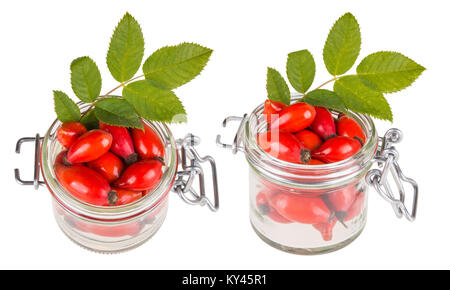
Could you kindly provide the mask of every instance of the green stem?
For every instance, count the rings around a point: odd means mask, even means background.
[[[84,111],[81,117],[82,117],[94,107],[97,102],[109,96],[115,91],[120,88],[125,86],[127,84],[137,79],[145,76],[145,74],[143,74],[130,79],[130,80],[124,82],[114,88],[105,94],[96,99],[88,108],[85,112]]]
[[[339,79],[339,77],[335,77],[325,82],[316,88],[315,90],[319,89],[324,86],[331,82],[335,81]]]
[[[337,77],[336,75],[335,77],[323,83],[313,90],[317,90],[330,83],[337,80],[341,77],[343,76]],[[306,96],[308,94],[306,93],[304,94],[303,94],[302,98]],[[312,89],[311,91],[313,91]]]

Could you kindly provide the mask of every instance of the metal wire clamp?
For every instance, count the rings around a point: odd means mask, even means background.
[[[404,216],[410,221],[414,221],[416,216],[418,197],[418,185],[414,180],[405,176],[402,171],[398,163],[399,154],[393,145],[400,142],[403,136],[401,130],[393,128],[386,132],[383,138],[380,138],[379,142],[381,143],[374,158],[378,165],[382,169],[373,169],[368,172],[366,176],[366,182],[374,187],[378,194],[391,204],[397,217],[400,218]],[[409,183],[413,189],[412,209],[410,213],[405,204],[405,193],[404,184]],[[390,173],[397,187],[399,199],[395,195],[391,185],[388,180],[388,176]]]
[[[17,168],[14,169],[15,180],[21,185],[33,185],[36,190],[38,189],[40,185],[44,185],[44,181],[40,181],[40,155],[39,157],[41,147],[41,143],[44,138],[38,134],[34,137],[27,137],[21,138],[17,141],[15,151],[18,154],[20,154],[22,144],[28,142],[35,142],[35,147],[34,170],[34,177],[32,181],[26,180],[22,180],[20,174],[20,170]]]
[[[244,148],[240,145],[242,141],[241,139],[242,133],[244,129],[244,125],[247,118],[247,114],[244,114],[243,117],[231,116],[228,117],[224,119],[223,124],[222,122],[223,127],[226,127],[229,122],[236,121],[240,121],[240,124],[237,131],[232,144],[227,144],[222,142],[221,139],[221,134],[217,135],[216,140],[216,144],[221,147],[227,149],[231,149],[233,154],[235,154],[239,151],[244,152]]]
[[[200,138],[189,133],[184,139],[177,139],[177,146],[179,150],[179,156],[181,160],[182,170],[177,172],[177,178],[174,183],[173,189],[180,197],[185,202],[192,205],[199,205],[204,206],[205,204],[214,212],[219,209],[219,203],[217,177],[217,173],[215,161],[211,156],[207,156],[201,157],[195,149],[194,147],[200,143]],[[212,202],[206,197],[205,190],[205,177],[201,164],[206,162],[210,163],[214,198],[214,202]],[[193,187],[194,179],[198,176],[199,178],[199,194]]]

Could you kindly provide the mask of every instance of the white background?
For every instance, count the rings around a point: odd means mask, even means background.
[[[230,1],[3,1],[0,8],[0,71],[2,106],[0,117],[2,132],[1,145],[0,236],[0,268],[118,269],[348,269],[450,268],[449,186],[449,124],[448,117],[449,97],[447,85],[449,81],[449,33],[450,21],[445,1]],[[215,135],[222,131],[230,141],[234,128],[226,132],[220,126],[224,117],[249,112],[266,98],[265,75],[267,66],[275,67],[284,74],[287,53],[308,48],[315,57],[317,68],[316,85],[329,79],[321,57],[322,48],[328,32],[335,20],[349,10],[358,18],[362,34],[361,58],[377,50],[392,50],[401,52],[428,68],[413,86],[399,93],[387,96],[394,113],[394,124],[376,121],[380,135],[391,125],[402,129],[405,136],[403,143],[398,146],[401,156],[400,162],[406,174],[416,179],[421,187],[417,222],[396,219],[390,206],[371,189],[370,193],[368,223],[361,236],[349,246],[334,253],[318,256],[297,256],[276,250],[263,243],[254,233],[248,220],[248,167],[243,155],[234,155],[215,146]],[[202,137],[201,153],[214,155],[218,165],[221,205],[219,213],[212,213],[206,208],[188,206],[172,193],[168,216],[160,231],[146,244],[127,253],[115,255],[101,255],[84,250],[69,241],[58,228],[52,215],[50,195],[44,187],[37,191],[29,187],[18,186],[13,179],[13,168],[22,167],[25,178],[31,176],[32,144],[24,147],[25,154],[19,156],[13,152],[17,138],[45,132],[55,117],[51,91],[58,88],[70,94],[69,65],[74,58],[89,54],[97,63],[103,75],[103,93],[117,84],[108,73],[105,60],[109,39],[116,24],[127,10],[135,16],[142,26],[146,43],[146,57],[160,47],[187,41],[196,42],[214,49],[211,60],[199,78],[176,90],[188,111],[189,124],[170,127],[177,138],[192,132]]]

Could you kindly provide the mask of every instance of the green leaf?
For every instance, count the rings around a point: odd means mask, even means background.
[[[267,79],[266,88],[269,100],[279,101],[289,105],[290,103],[290,92],[287,83],[278,71],[274,69],[269,67],[267,71]]]
[[[300,50],[302,51],[293,52],[288,55],[287,63],[286,67],[288,79],[294,89],[301,93],[305,93],[310,87],[313,82],[315,74],[315,65],[314,58],[308,50]]]
[[[385,51],[380,51],[372,54],[363,59],[357,68],[358,76],[368,83],[368,85],[381,92],[388,93],[399,91],[411,85],[420,75],[425,70],[426,69],[409,58],[397,52]]]
[[[327,107],[325,108],[333,109],[339,111],[347,111],[344,103],[339,95],[332,91],[323,89],[318,89],[308,92],[306,96],[301,99],[300,102],[304,102],[314,106]]]
[[[101,100],[96,103],[95,111],[95,115],[98,119],[104,123],[111,125],[125,127],[139,128],[143,128],[142,124],[133,108],[126,100],[118,98],[106,98]]]
[[[81,57],[74,60],[71,64],[71,82],[72,88],[75,94],[78,98],[84,102],[89,103],[93,102],[97,99],[100,94],[102,83],[100,72],[97,66],[93,60],[88,57]]]
[[[212,50],[197,44],[191,43],[184,43],[174,46],[169,46],[161,48],[153,53],[145,62],[143,66],[143,71],[147,79],[150,79],[162,84],[169,89],[173,89],[182,85],[194,79],[203,69],[207,63],[212,53]]]
[[[180,101],[172,91],[162,88],[150,81],[146,80],[141,80],[128,84],[123,90],[123,97],[131,104],[141,117],[149,120],[173,123],[187,122],[186,113],[182,104]]]
[[[323,56],[326,67],[329,73],[334,76],[341,75],[348,71],[354,64],[360,52],[361,40],[359,25],[355,17],[351,13],[346,13],[336,21],[329,34],[323,50]]]
[[[334,84],[334,92],[339,95],[347,108],[352,111],[360,113],[368,114],[376,118],[384,120],[388,120],[392,122],[393,118],[391,110],[389,105],[382,93],[373,90],[364,84],[358,76],[346,76],[337,80]]]
[[[132,78],[138,70],[142,61],[144,53],[144,39],[139,23],[128,13],[126,13],[117,26],[111,39],[107,56],[107,65],[113,77],[120,82],[124,82]]]
[[[63,91],[53,91],[54,96],[54,100],[55,110],[58,119],[62,122],[78,122],[81,117],[81,113],[79,108],[74,101],[69,98]]]
[[[81,117],[80,123],[84,125],[88,130],[97,129],[99,128],[99,121],[96,116],[95,114],[95,110],[93,109],[89,111],[85,114],[85,115]]]

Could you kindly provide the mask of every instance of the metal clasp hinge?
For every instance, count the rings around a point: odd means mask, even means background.
[[[374,187],[377,192],[387,201],[391,204],[397,217],[400,218],[404,216],[410,221],[415,221],[416,216],[418,197],[418,185],[414,180],[405,176],[402,171],[398,163],[399,154],[393,145],[400,142],[403,136],[401,130],[393,128],[386,132],[385,136],[379,140],[382,143],[374,158],[378,165],[382,169],[373,169],[368,172],[366,176],[366,182]],[[413,187],[413,192],[412,209],[410,213],[405,204],[405,190],[403,184],[408,183]],[[388,176],[390,173],[397,187],[399,199],[398,197],[397,199],[388,180]]]
[[[243,146],[241,146],[242,141],[241,136],[242,136],[242,132],[244,129],[244,125],[247,118],[247,114],[244,114],[243,117],[231,116],[228,117],[224,119],[223,124],[222,122],[223,127],[226,127],[229,122],[234,121],[240,121],[240,124],[236,133],[232,144],[227,144],[222,142],[221,139],[221,134],[217,135],[216,140],[216,144],[220,147],[227,149],[231,149],[233,154],[235,154],[239,151],[244,152],[244,150]]]
[[[194,147],[200,143],[200,139],[192,134],[188,134],[184,139],[177,139],[177,145],[180,153],[180,157],[183,170],[177,172],[177,178],[174,183],[173,189],[180,197],[185,202],[192,205],[199,205],[204,206],[205,204],[214,212],[219,209],[219,202],[217,178],[217,173],[215,161],[211,156],[207,156],[201,157],[195,149]],[[201,164],[206,162],[210,164],[212,175],[212,182],[214,198],[214,202],[212,202],[206,197],[205,190],[205,176]],[[199,178],[199,194],[193,187],[194,179],[198,176]]]
[[[34,170],[34,178],[32,181],[22,180],[20,174],[20,170],[17,168],[14,169],[15,180],[21,185],[33,185],[36,190],[40,187],[39,186],[44,184],[44,182],[39,180],[40,178],[40,155],[41,143],[44,138],[38,134],[34,137],[27,137],[21,138],[17,141],[15,151],[18,154],[20,154],[22,144],[26,142],[35,142],[35,147]]]

